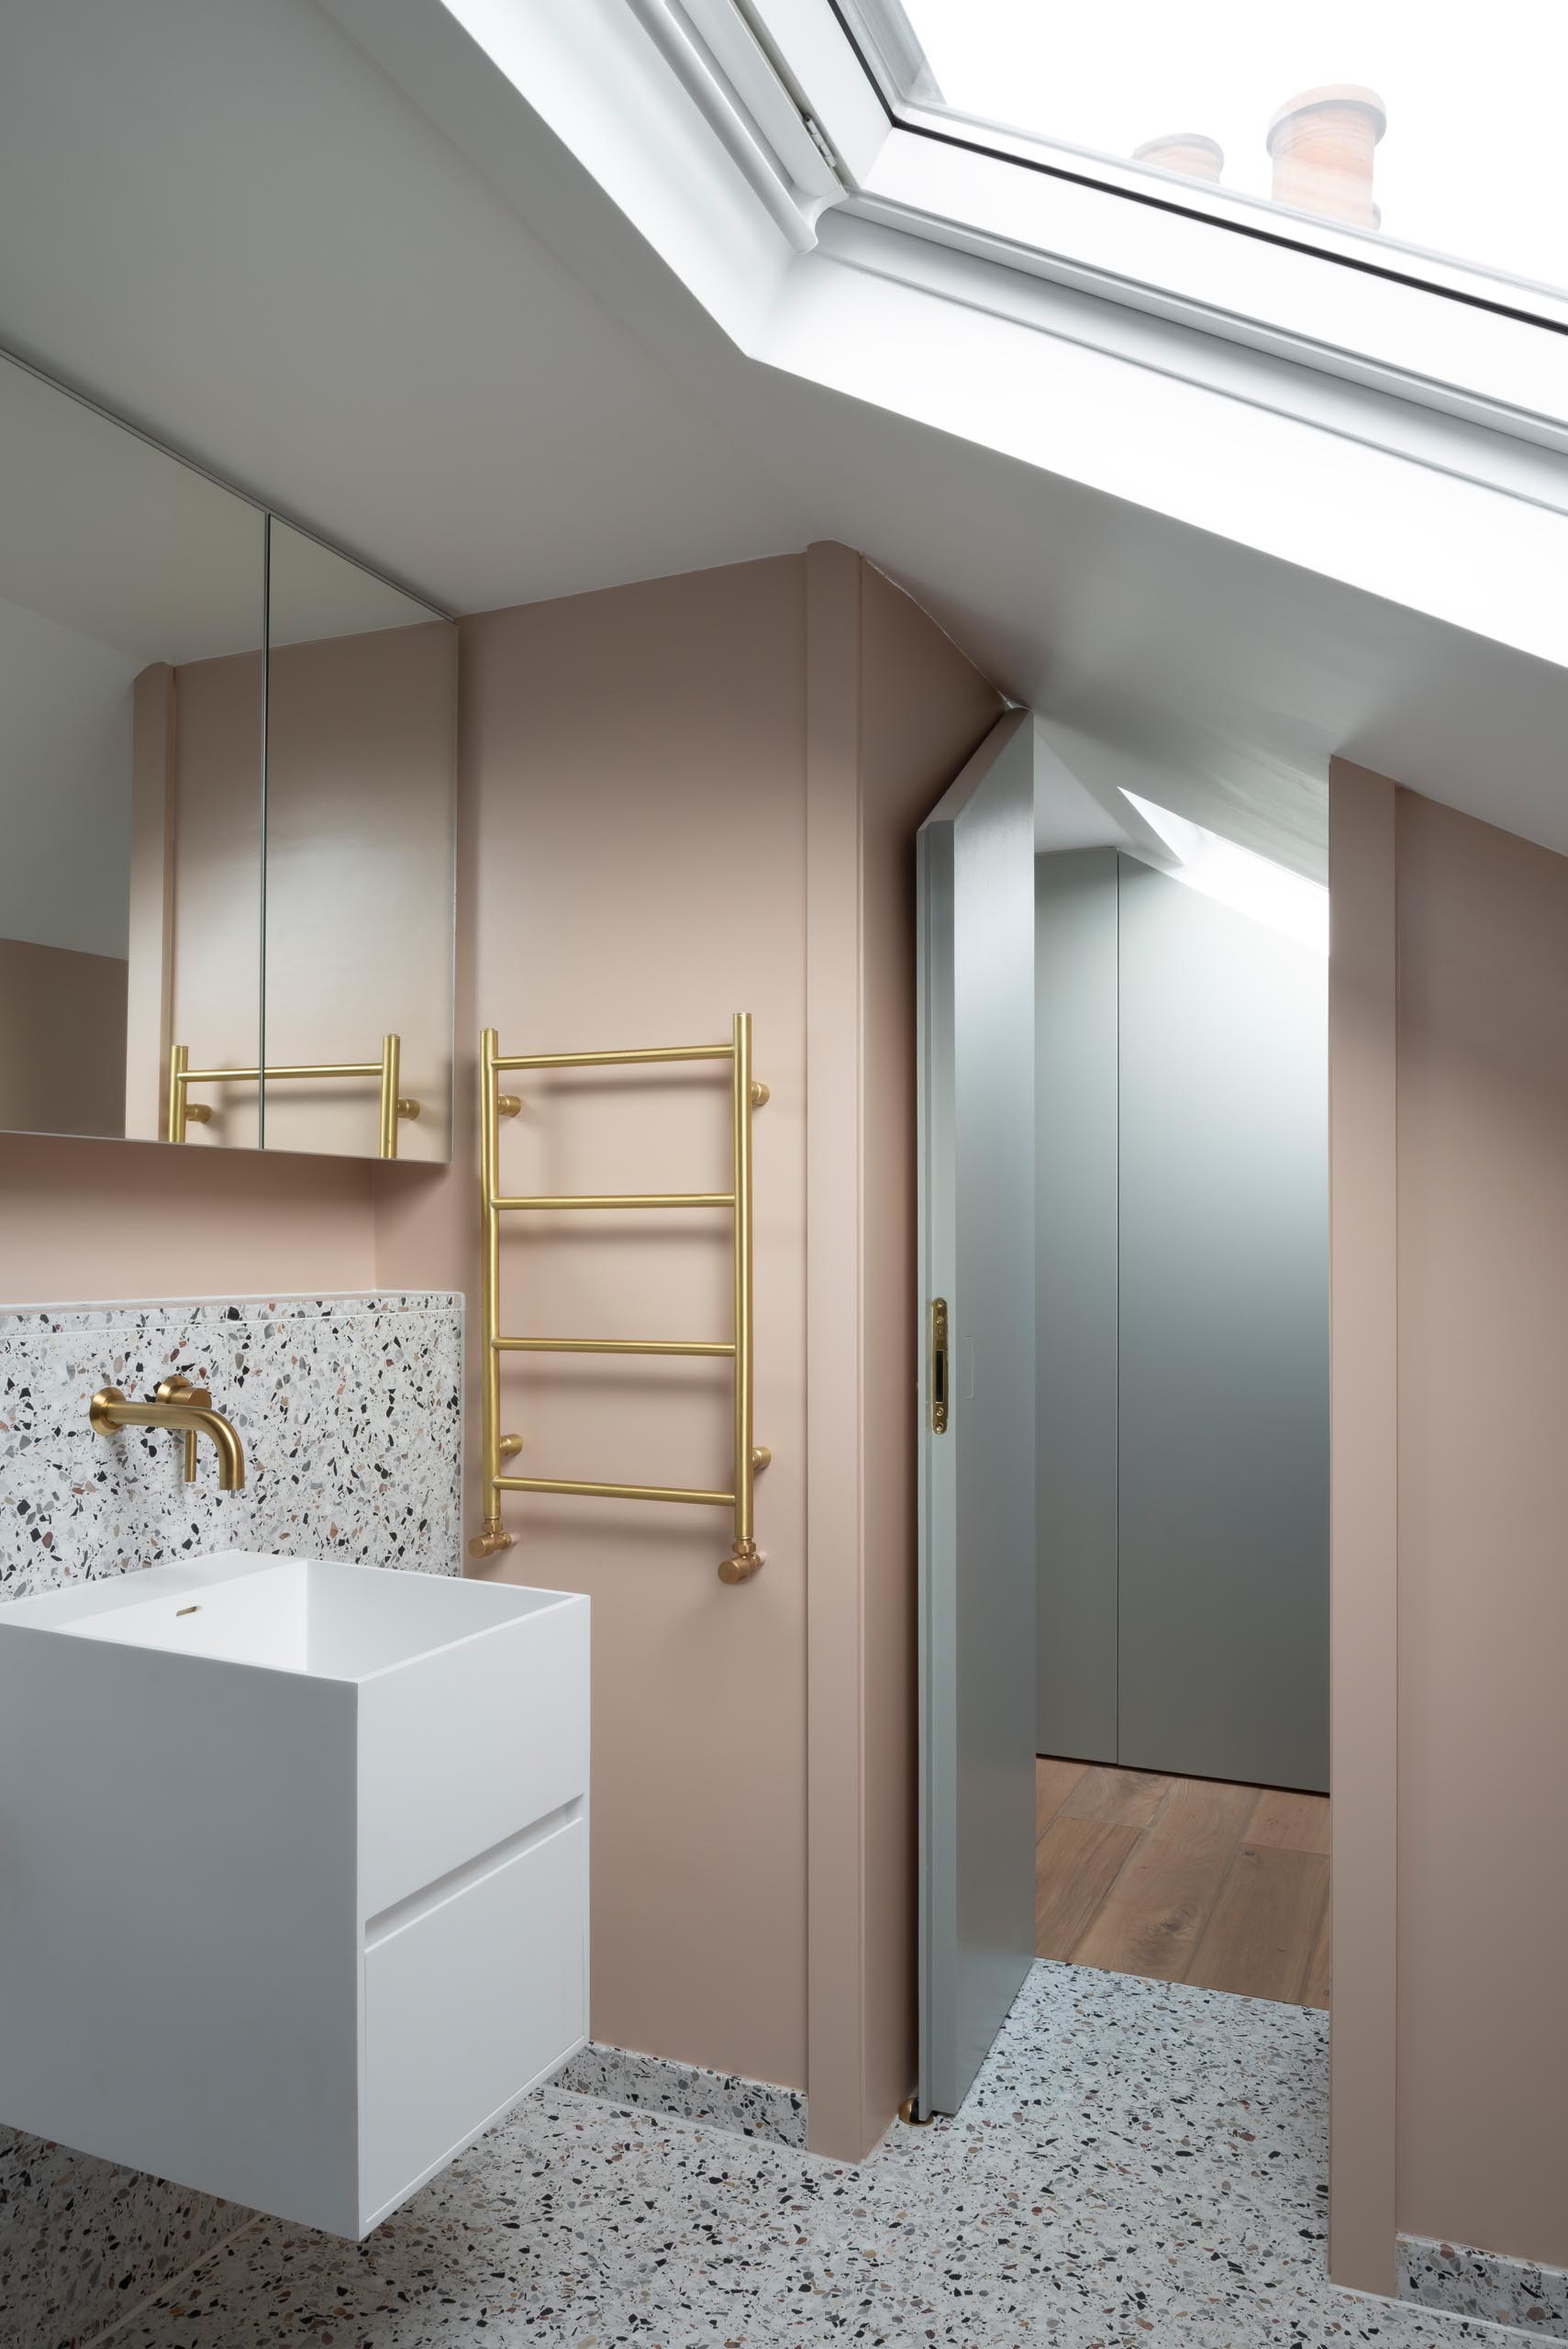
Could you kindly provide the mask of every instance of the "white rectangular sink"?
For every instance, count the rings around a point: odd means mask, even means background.
[[[75,1636],[128,1642],[323,1678],[359,1681],[538,1611],[560,1595],[346,1564],[237,1554],[110,1579],[22,1603],[18,1616],[28,1607],[58,1609],[53,1627]]]
[[[583,1597],[328,1562],[232,1553],[86,1583],[0,1607],[0,1979],[26,1990],[0,2004],[0,2121],[335,2234],[363,2235],[584,2042],[587,2027],[588,1601]]]

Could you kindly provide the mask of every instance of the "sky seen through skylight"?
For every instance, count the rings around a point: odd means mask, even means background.
[[[906,12],[950,107],[1125,161],[1144,140],[1180,130],[1205,134],[1224,148],[1223,187],[1253,197],[1270,197],[1272,168],[1264,136],[1274,111],[1302,92],[1330,83],[1369,85],[1385,103],[1388,128],[1376,151],[1374,195],[1382,210],[1381,237],[1558,288],[1568,286],[1568,202],[1563,168],[1563,117],[1568,100],[1568,0],[1494,0],[1484,11],[1441,0],[1318,0],[1294,7],[1251,0],[1120,0],[1113,6],[1057,6],[1055,0],[904,0]]]

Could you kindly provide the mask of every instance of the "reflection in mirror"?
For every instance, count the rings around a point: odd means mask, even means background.
[[[443,1162],[450,1151],[457,629],[422,605],[273,517],[269,554],[265,853],[264,1141],[272,1149]]]
[[[0,359],[0,1130],[157,1139],[164,1130],[168,1042],[178,1034],[196,1065],[254,1063],[259,1052],[262,514],[22,367]],[[259,1113],[256,1087],[210,1090],[211,1119],[191,1130],[193,1141],[255,1145]]]

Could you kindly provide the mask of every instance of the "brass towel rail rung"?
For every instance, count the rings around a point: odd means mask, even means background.
[[[733,1193],[674,1193],[639,1195],[549,1195],[496,1197],[492,1203],[496,1211],[522,1210],[677,1208],[733,1208]]]
[[[185,1069],[181,1072],[185,1084],[227,1081],[256,1081],[263,1077],[269,1081],[381,1075],[382,1064],[380,1060],[357,1063],[306,1064],[267,1064],[263,1066]]]
[[[622,1340],[498,1336],[490,1341],[495,1350],[505,1352],[575,1353],[648,1355],[733,1357],[735,1350],[733,1341],[703,1341],[651,1340]]]
[[[573,1480],[523,1478],[502,1475],[495,1480],[498,1490],[642,1500],[732,1508],[735,1497],[731,1492]]]
[[[581,1052],[502,1055],[495,1029],[483,1031],[481,1057],[481,1188],[484,1252],[483,1314],[483,1524],[469,1551],[475,1558],[490,1557],[514,1543],[500,1517],[501,1496],[515,1492],[728,1508],[735,1519],[732,1553],[718,1566],[720,1579],[730,1585],[748,1580],[762,1564],[753,1531],[754,1481],[773,1455],[753,1442],[752,1281],[752,1116],[768,1099],[768,1087],[752,1077],[751,1015],[735,1014],[728,1043]],[[728,1341],[512,1337],[500,1331],[500,1227],[506,1211],[718,1208],[731,1212],[734,1337]],[[501,1433],[500,1363],[504,1353],[551,1353],[723,1357],[732,1362],[734,1480],[731,1491],[505,1475],[502,1462],[520,1449],[521,1438]],[[722,1193],[504,1195],[500,1187],[499,1123],[520,1105],[497,1086],[502,1072],[728,1061],[733,1187]]]
[[[167,1139],[172,1143],[185,1142],[188,1122],[209,1123],[212,1113],[209,1106],[188,1100],[188,1089],[193,1084],[245,1083],[378,1077],[381,1088],[379,1154],[383,1160],[396,1160],[398,1119],[416,1119],[421,1115],[421,1101],[400,1094],[401,1039],[397,1032],[385,1034],[380,1059],[334,1063],[267,1063],[244,1066],[191,1069],[187,1045],[171,1045],[166,1101]]]
[[[733,1057],[732,1042],[685,1047],[637,1048],[587,1052],[497,1056],[493,1065],[500,1071],[670,1063]]]

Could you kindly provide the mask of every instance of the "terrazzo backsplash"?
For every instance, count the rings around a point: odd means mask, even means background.
[[[373,1294],[27,1308],[0,1315],[0,1600],[216,1549],[264,1549],[430,1572],[458,1573],[462,1561],[462,1298],[446,1293]],[[9,2339],[47,2349],[86,2343],[249,2221],[250,2213],[0,2127],[0,2299]],[[196,1485],[183,1484],[181,1442],[163,1430],[132,1430],[104,1439],[87,1424],[90,1397],[106,1383],[141,1397],[175,1371],[208,1388],[246,1444],[247,1488],[232,1496],[217,1491],[213,1447],[201,1442]],[[5,1984],[0,1995],[25,1995],[25,1985]]]
[[[0,1313],[0,1599],[218,1548],[272,1549],[431,1571],[458,1571],[461,1564],[462,1297],[428,1293],[50,1308]],[[211,1389],[215,1406],[239,1429],[247,1452],[247,1489],[234,1496],[217,1491],[212,1447],[200,1443],[196,1485],[183,1484],[181,1442],[165,1431],[136,1429],[105,1439],[88,1426],[90,1397],[106,1383],[141,1397],[175,1371]]]

